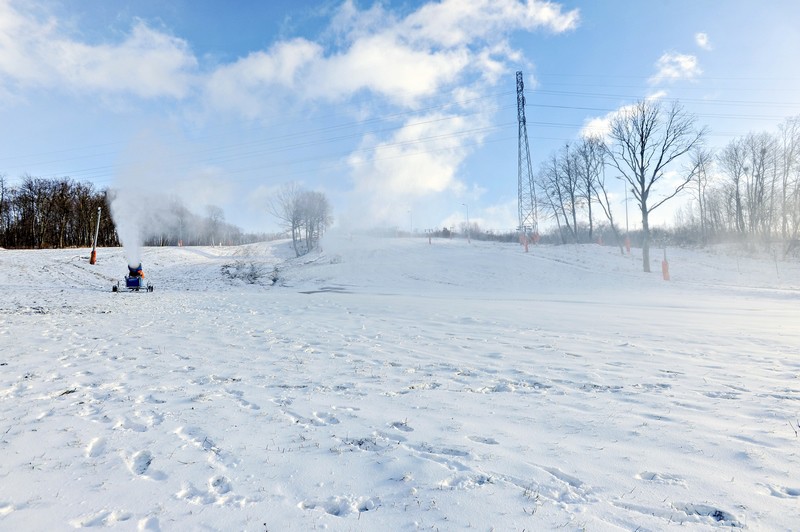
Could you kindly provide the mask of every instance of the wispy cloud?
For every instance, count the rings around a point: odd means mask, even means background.
[[[611,122],[615,117],[626,114],[634,109],[635,105],[620,106],[618,109],[614,110],[601,117],[595,117],[586,120],[578,136],[588,138],[597,138],[605,140],[609,135],[611,128]],[[667,96],[667,92],[662,90],[646,96],[643,100],[652,101],[661,100]]]
[[[652,84],[658,84],[667,81],[674,81],[684,79],[694,79],[703,73],[698,63],[697,57],[692,55],[669,52],[662,55],[656,63],[657,73],[648,80]]]
[[[232,111],[249,118],[259,117],[273,107],[270,103],[276,98],[269,93],[270,88],[281,87],[287,91],[296,91],[300,77],[307,79],[309,66],[323,54],[322,47],[318,44],[301,38],[278,42],[268,50],[254,52],[230,64],[221,65],[205,79],[204,103],[213,109],[224,112]]]
[[[290,93],[293,98],[337,101],[365,90],[394,103],[410,106],[418,99],[429,96],[447,85],[457,83],[467,73],[475,74],[487,68],[486,79],[495,79],[508,63],[519,59],[519,52],[508,47],[506,37],[515,30],[543,30],[561,34],[578,26],[578,10],[564,11],[558,3],[540,0],[448,0],[427,3],[401,18],[379,4],[362,11],[351,0],[344,3],[332,17],[329,31],[317,42],[301,38],[285,39],[231,62],[215,66],[204,71],[188,42],[138,20],[118,42],[87,43],[80,39],[80,31],[13,0],[0,0],[0,90],[12,87],[37,87],[85,92],[127,93],[143,98],[171,97],[180,99],[196,93],[210,105],[252,116],[259,108],[253,102],[268,96]],[[299,74],[315,83],[296,84]]]
[[[402,19],[378,5],[362,12],[351,1],[345,2],[332,19],[331,31],[335,36],[335,42],[317,44],[316,53],[299,56],[295,66],[316,82],[294,87],[291,79],[275,77],[273,73],[274,63],[283,61],[269,58],[285,51],[279,43],[268,51],[258,53],[261,59],[257,64],[251,57],[238,60],[248,66],[239,68],[237,64],[222,66],[212,76],[214,93],[219,95],[221,86],[231,91],[221,98],[228,102],[241,102],[243,114],[251,114],[248,94],[292,90],[292,96],[313,100],[341,100],[364,90],[395,104],[412,107],[418,99],[432,96],[446,86],[460,83],[465,75],[479,74],[492,83],[511,61],[517,61],[520,53],[507,45],[506,38],[514,30],[542,30],[559,33],[574,29],[580,20],[578,10],[563,12],[558,4],[537,0],[472,0],[446,0],[425,4]]]
[[[198,63],[185,41],[151,28],[142,21],[137,21],[127,36],[119,42],[90,45],[73,38],[52,18],[42,20],[26,12],[17,10],[9,1],[0,1],[0,86],[8,91],[14,88],[60,88],[78,92],[126,93],[145,98],[161,97],[182,98],[189,93],[194,82]]]
[[[349,157],[356,194],[367,200],[360,206],[365,214],[376,220],[386,221],[396,217],[405,207],[423,197],[447,192],[458,196],[466,190],[466,185],[457,177],[457,169],[464,160],[468,152],[465,142],[475,142],[481,139],[481,133],[465,133],[466,119],[461,116],[437,113],[416,117],[408,122],[389,139],[366,138],[359,150]]]
[[[711,50],[712,48],[709,38],[707,34],[703,32],[698,32],[695,36],[695,41],[697,45],[702,49],[707,50]]]
[[[397,29],[419,42],[428,42],[434,45],[448,47],[461,46],[479,39],[485,39],[500,34],[505,34],[514,29],[536,30],[541,29],[557,33],[575,29],[579,21],[579,12],[575,10],[563,13],[560,5],[548,1],[530,0],[523,2],[516,0],[445,0],[440,2],[426,4],[399,23]]]

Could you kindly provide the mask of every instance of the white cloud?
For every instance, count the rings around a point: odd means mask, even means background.
[[[64,88],[79,92],[135,95],[142,98],[168,97],[183,98],[198,91],[212,107],[253,117],[272,106],[264,98],[276,101],[289,93],[294,99],[339,101],[365,90],[400,105],[413,106],[416,101],[461,82],[466,75],[479,75],[486,83],[494,83],[521,54],[507,45],[506,36],[514,30],[543,30],[558,33],[576,28],[580,17],[577,10],[566,11],[557,3],[539,0],[448,0],[427,3],[401,18],[378,3],[364,11],[348,0],[338,9],[330,25],[331,42],[314,42],[300,38],[276,42],[270,49],[254,52],[201,76],[198,62],[187,42],[138,21],[119,42],[92,44],[81,41],[78,28],[73,31],[56,19],[7,0],[0,0],[0,91],[15,87]],[[299,75],[313,83],[296,84]]]
[[[608,113],[604,116],[587,119],[584,124],[579,133],[579,137],[606,139],[611,131],[611,123],[613,119],[628,112],[634,108],[634,105],[626,105]]]
[[[336,99],[349,96],[360,90],[369,90],[393,102],[411,106],[418,98],[432,95],[444,84],[452,82],[470,63],[470,55],[466,49],[457,49],[434,51],[410,47],[397,40],[390,32],[358,39],[346,53],[330,57],[313,65],[314,78],[321,81],[311,86],[308,95],[317,98],[331,98]]]
[[[65,39],[54,41],[42,47],[44,60],[51,62],[46,68],[54,66],[59,78],[67,81],[71,86],[84,89],[115,92],[129,92],[144,98],[165,96],[181,98],[186,96],[192,84],[193,72],[197,66],[196,60],[184,41],[149,28],[145,23],[139,22],[134,27],[131,34],[121,44],[92,46]]]
[[[662,55],[656,63],[657,73],[648,80],[652,84],[657,84],[666,81],[674,81],[682,79],[686,79],[691,80],[702,74],[696,56],[670,52]]]
[[[588,119],[585,122],[579,133],[579,137],[592,138],[606,138],[610,132],[610,127],[611,121],[617,112],[616,111],[601,117],[596,117]]]
[[[579,133],[579,137],[606,139],[610,132],[612,120],[616,117],[628,113],[634,109],[636,105],[625,105],[600,117],[595,117],[585,120],[584,124]],[[663,99],[667,96],[667,92],[662,90],[646,96],[643,100],[650,101],[655,101]]]
[[[703,32],[700,32],[695,35],[695,41],[697,45],[701,48],[705,50],[711,50],[712,48],[709,38],[707,34]]]
[[[348,161],[351,167],[355,186],[355,192],[359,198],[358,207],[362,216],[377,222],[391,222],[403,213],[406,205],[412,204],[421,198],[448,193],[454,196],[463,196],[469,189],[457,174],[469,153],[471,144],[480,143],[485,135],[483,131],[468,131],[480,128],[481,119],[474,116],[465,117],[457,115],[429,114],[411,119],[388,140],[367,139],[359,151],[351,155]]]
[[[668,93],[667,91],[663,90],[659,90],[655,92],[650,94],[645,97],[645,100],[650,101],[661,100],[667,97]]]
[[[560,5],[548,1],[530,0],[523,2],[516,0],[446,0],[436,3],[428,3],[407,17],[400,25],[404,35],[408,35],[415,40],[427,41],[445,47],[461,46],[479,39],[491,38],[492,35],[503,34],[512,29],[524,29],[528,30],[543,29],[556,33],[560,33],[576,28],[579,21],[579,13],[576,9],[563,14]]]
[[[258,117],[276,98],[271,90],[295,90],[301,73],[306,72],[304,78],[308,78],[309,65],[322,55],[321,45],[299,38],[288,41],[279,42],[269,50],[255,52],[233,63],[221,66],[208,77],[206,84],[205,95],[209,104],[218,109],[225,111],[234,110],[250,118]]]
[[[521,53],[511,48],[507,42],[502,42],[490,47],[488,47],[478,52],[473,60],[478,64],[484,80],[491,85],[498,83],[502,76],[506,74],[506,61],[517,63],[521,62],[523,58]]]
[[[150,28],[142,21],[137,22],[126,37],[119,43],[91,45],[78,41],[62,30],[55,19],[44,20],[15,9],[9,2],[0,1],[0,82],[7,86],[58,88],[89,92],[128,93],[144,98],[162,97],[183,98],[188,94],[193,83],[197,62],[185,41]]]
[[[214,102],[227,102],[227,107],[236,106],[244,115],[251,116],[257,100],[261,98],[265,89],[276,90],[278,95],[291,88],[293,98],[340,101],[362,91],[368,91],[395,104],[411,107],[420,99],[439,93],[443,87],[456,85],[468,74],[478,74],[485,82],[493,83],[508,69],[507,63],[519,61],[521,54],[507,45],[506,37],[511,31],[542,29],[557,33],[576,28],[579,18],[577,9],[564,13],[558,4],[536,0],[446,0],[428,3],[401,19],[379,5],[361,12],[351,0],[344,3],[333,18],[330,28],[337,38],[325,52],[322,45],[305,41],[302,50],[296,40],[290,48],[297,53],[292,71],[302,70],[306,78],[314,81],[299,87],[293,87],[294,77],[251,74],[262,69],[271,73],[276,65],[285,63],[286,45],[279,43],[268,51],[254,54],[218,69],[210,76],[207,91]]]
[[[349,162],[353,168],[358,190],[389,194],[393,197],[420,197],[432,192],[440,192],[450,189],[463,189],[463,184],[456,179],[455,170],[465,156],[462,132],[466,124],[464,116],[428,115],[423,117],[415,117],[388,140],[375,142],[367,140],[361,150],[350,157]]]

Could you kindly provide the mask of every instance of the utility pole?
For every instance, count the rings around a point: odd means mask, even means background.
[[[468,241],[468,243],[471,243],[470,234],[469,210],[469,208],[468,204],[464,203],[461,204],[466,207],[466,234]]]
[[[625,190],[625,202],[626,222],[626,235],[627,235],[629,231],[628,210],[628,190],[626,185]]]
[[[631,245],[629,233],[629,229],[628,206],[628,189],[626,184],[625,189],[625,205],[626,221],[625,244],[626,249],[628,254],[630,255],[630,245]]]

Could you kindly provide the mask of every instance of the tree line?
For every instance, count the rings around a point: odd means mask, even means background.
[[[769,243],[777,238],[786,245],[786,253],[797,243],[800,226],[800,117],[787,119],[775,133],[753,133],[733,140],[721,150],[715,151],[705,146],[708,129],[698,126],[696,116],[686,112],[678,102],[669,104],[653,100],[642,100],[617,112],[611,119],[605,134],[588,135],[552,154],[543,162],[535,176],[539,212],[555,221],[557,234],[562,242],[594,241],[599,216],[604,232],[609,230],[622,251],[625,231],[620,222],[619,207],[622,199],[612,191],[614,181],[621,181],[635,206],[641,223],[636,239],[643,249],[643,271],[650,271],[650,247],[653,240],[650,215],[684,190],[691,192],[693,200],[681,213],[676,234],[697,234],[700,245],[734,237]]]
[[[800,116],[787,119],[773,132],[752,132],[732,140],[720,150],[697,150],[692,155],[692,161],[698,168],[696,178],[691,186],[692,200],[677,218],[678,225],[690,229],[704,243],[724,235],[735,239],[768,244],[775,241],[783,243],[787,253],[796,248],[800,234]]]
[[[197,246],[236,245],[273,240],[281,237],[281,235],[264,233],[247,233],[237,226],[225,221],[225,214],[223,209],[214,205],[206,205],[203,216],[193,212],[186,207],[179,198],[173,197],[169,201],[167,206],[159,213],[157,223],[150,223],[148,234],[144,238],[143,246]],[[109,198],[113,197],[114,191],[109,191]]]
[[[81,183],[67,177],[57,178],[36,178],[25,174],[17,186],[10,186],[5,175],[0,174],[0,248],[29,249],[83,247],[91,246],[97,221],[98,208],[100,208],[100,220],[97,246],[106,247],[120,246],[120,242],[108,206],[115,192],[106,188],[98,190],[90,183]],[[147,246],[238,244],[274,239],[277,235],[246,233],[236,226],[225,222],[224,211],[217,206],[208,206],[204,216],[193,213],[177,198],[173,198],[164,212],[160,213],[157,229],[151,230],[142,243]]]
[[[0,175],[0,248],[54,248],[91,246],[97,221],[98,208],[101,208],[100,226],[98,236],[98,246],[118,246],[119,242],[106,203],[106,190],[96,190],[92,184],[76,182],[69,178],[35,178],[25,174],[18,186],[10,186],[5,175]]]

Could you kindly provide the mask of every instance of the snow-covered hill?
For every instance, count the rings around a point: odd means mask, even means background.
[[[122,249],[100,249],[98,265],[88,265],[88,250],[0,251],[0,530],[59,530],[95,526],[145,530],[579,530],[661,530],[691,525],[692,529],[743,527],[753,530],[792,529],[800,522],[800,331],[800,267],[793,263],[695,251],[669,250],[671,282],[661,280],[661,251],[654,254],[653,274],[641,274],[640,257],[622,257],[615,248],[594,246],[535,247],[527,254],[517,245],[419,239],[383,239],[354,236],[328,240],[322,253],[295,259],[287,241],[230,248],[147,248],[142,263],[154,293],[111,293],[111,287],[127,270]]]

